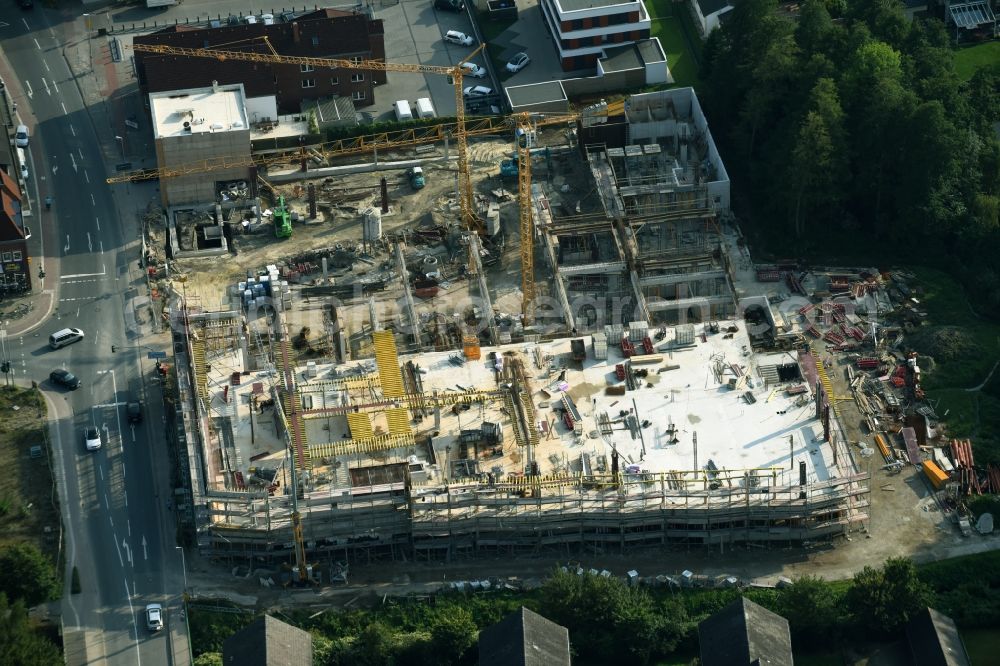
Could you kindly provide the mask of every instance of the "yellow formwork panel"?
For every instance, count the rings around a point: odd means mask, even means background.
[[[401,397],[405,394],[393,332],[387,331],[377,331],[372,333],[376,362],[382,386],[383,396],[389,398]]]
[[[374,432],[367,413],[349,413],[346,415],[350,431],[351,439],[366,439],[374,437]]]
[[[410,416],[407,408],[393,408],[385,410],[385,413],[390,435],[410,435],[412,432],[410,424]]]
[[[362,453],[375,453],[398,448],[408,447],[414,444],[413,435],[381,435],[365,439],[355,439],[343,441],[309,445],[309,450],[312,457],[332,457]]]

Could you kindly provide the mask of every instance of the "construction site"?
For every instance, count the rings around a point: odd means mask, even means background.
[[[203,554],[224,559],[294,563],[299,579],[338,580],[348,563],[383,558],[439,561],[485,554],[620,553],[653,546],[716,549],[802,545],[867,529],[870,473],[837,416],[836,397],[802,320],[785,314],[801,288],[821,292],[824,286],[787,268],[754,266],[729,212],[729,180],[692,89],[677,89],[591,105],[578,113],[490,120],[491,130],[459,142],[432,129],[359,157],[349,152],[282,162],[274,157],[243,186],[216,181],[214,199],[187,209],[216,210],[226,253],[169,256],[171,215],[149,212],[146,263],[174,340],[179,440],[185,448],[190,487],[178,499]]]

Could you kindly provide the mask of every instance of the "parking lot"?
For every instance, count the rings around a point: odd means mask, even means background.
[[[380,8],[376,7],[375,16],[384,21],[386,60],[392,62],[447,66],[459,62],[478,46],[479,41],[473,34],[473,28],[467,12],[456,13],[434,9],[432,0],[412,0]],[[377,121],[394,119],[392,106],[395,101],[405,99],[413,103],[420,97],[430,97],[439,116],[454,116],[455,110],[454,88],[443,75],[402,73],[389,72],[387,84],[376,88],[376,104],[366,109]],[[456,30],[476,38],[473,46],[463,46],[443,41],[443,36],[450,30]],[[464,86],[483,85],[496,89],[490,79],[469,79],[464,82]],[[481,54],[472,60],[480,65],[485,63]]]

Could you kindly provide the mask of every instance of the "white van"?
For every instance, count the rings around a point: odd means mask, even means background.
[[[416,107],[418,118],[432,118],[436,117],[435,110],[431,101],[429,98],[421,98],[416,100]]]
[[[396,117],[398,121],[406,121],[414,119],[412,113],[408,100],[399,100],[394,103],[394,109]]]
[[[24,181],[28,181],[29,173],[26,154],[24,148],[16,148],[21,177]]]
[[[59,349],[73,343],[83,340],[85,336],[81,329],[73,328],[64,328],[50,335],[49,342],[50,347],[55,350]]]

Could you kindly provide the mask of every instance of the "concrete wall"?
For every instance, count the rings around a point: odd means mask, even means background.
[[[250,129],[237,131],[217,132],[202,132],[156,139],[157,164],[162,168],[168,168],[226,157],[250,157]],[[161,179],[161,202],[164,207],[210,203],[216,200],[215,183],[219,181],[250,180],[250,166],[231,168],[214,170],[209,173],[197,173],[190,175]]]
[[[608,93],[640,88],[646,85],[645,69],[638,68],[617,72],[609,73],[602,76],[588,77],[563,80],[563,85],[568,97],[572,98],[604,93]]]

